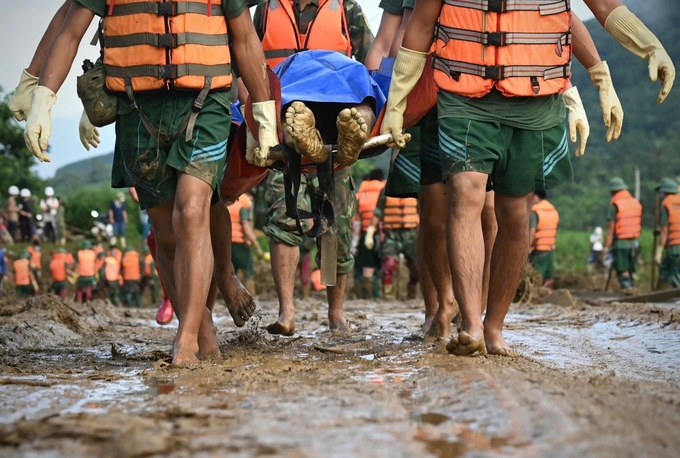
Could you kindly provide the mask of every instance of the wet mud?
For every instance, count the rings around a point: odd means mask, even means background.
[[[119,309],[100,301],[85,306],[48,297],[3,302],[0,306],[0,456],[243,456],[319,457],[324,456],[410,457],[507,456],[679,456],[680,450],[680,304],[639,304],[587,305],[574,294],[569,303],[513,306],[507,320],[507,340],[523,355],[516,359],[497,357],[464,358],[447,355],[444,342],[424,342],[418,331],[424,317],[421,302],[349,301],[346,308],[352,334],[328,332],[325,301],[321,295],[297,303],[297,334],[292,337],[269,336],[264,330],[276,317],[276,302],[259,298],[257,315],[244,328],[236,329],[222,303],[215,308],[223,357],[192,368],[169,367],[171,343],[178,322],[165,327],[155,325],[153,309]]]

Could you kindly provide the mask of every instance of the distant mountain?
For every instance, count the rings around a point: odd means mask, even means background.
[[[75,192],[89,187],[98,188],[105,187],[110,184],[111,170],[111,165],[113,161],[113,153],[97,156],[69,164],[60,168],[56,171],[55,176],[50,181],[51,186],[55,189],[57,195],[67,197]]]

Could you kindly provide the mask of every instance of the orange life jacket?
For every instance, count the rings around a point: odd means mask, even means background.
[[[115,248],[113,248],[108,251],[108,255],[109,255],[115,258],[119,264],[121,263],[123,255],[121,251]]]
[[[387,182],[375,180],[364,180],[361,184],[358,192],[356,196],[358,201],[358,214],[361,219],[361,223],[362,231],[366,231],[372,220],[382,189],[384,189]]]
[[[445,91],[472,98],[481,97],[487,94],[495,87],[505,96],[543,96],[560,93],[567,89],[571,73],[571,13],[569,0],[444,0],[436,32],[436,54],[434,59],[435,79],[439,87]]]
[[[232,81],[228,31],[221,0],[164,1],[160,0],[106,0],[107,7],[103,20],[103,61],[108,90],[124,93],[129,86],[135,91],[146,91],[175,88],[200,91],[205,88],[214,89],[230,88]]]
[[[62,282],[67,280],[67,263],[66,261],[67,257],[65,253],[56,253],[50,263],[51,278],[53,282]]]
[[[27,286],[32,284],[31,280],[30,271],[30,261],[27,259],[18,259],[14,261],[13,265],[15,277],[15,286]]]
[[[82,277],[87,277],[94,276],[96,272],[96,255],[92,249],[81,249],[77,254],[78,261],[77,270],[78,275]]]
[[[144,263],[144,270],[145,276],[150,277],[154,276],[155,274],[155,266],[153,256],[149,253],[145,256]]]
[[[251,205],[249,197],[245,194],[240,196],[238,200],[235,203],[228,207],[231,219],[232,235],[232,243],[236,243],[241,244],[246,243],[241,220],[240,213],[241,209],[250,209]]]
[[[383,228],[388,230],[403,229],[409,229],[416,228],[419,223],[419,218],[417,204],[417,199],[413,198],[400,198],[386,197],[383,220]]]
[[[33,246],[28,246],[27,250],[31,255],[30,265],[35,269],[40,270],[41,270],[42,266],[41,261],[41,252],[37,250],[34,249]]]
[[[104,258],[105,272],[105,277],[107,281],[111,282],[115,282],[119,280],[120,276],[120,265],[116,259],[112,256],[108,256]]]
[[[532,248],[537,251],[551,251],[555,249],[557,230],[559,223],[559,214],[553,205],[545,199],[531,207],[532,211],[536,213],[538,217],[538,221],[536,229],[534,246]]]
[[[641,204],[637,199],[633,198],[629,191],[623,190],[617,192],[613,197],[610,203],[617,206],[617,212],[615,226],[615,238],[621,240],[626,240],[635,239],[639,237],[641,233],[642,211],[643,211]]]
[[[95,268],[96,272],[99,272],[103,266],[105,262],[103,257],[101,257],[96,253],[97,255],[95,263]]]
[[[96,255],[99,255],[99,253],[103,252],[104,248],[100,245],[96,245],[92,248]]]
[[[127,281],[136,281],[140,280],[141,276],[140,265],[140,258],[138,253],[134,251],[129,251],[124,254],[122,261],[122,265],[123,279]]]
[[[662,204],[668,211],[668,224],[669,228],[668,241],[668,245],[671,246],[680,245],[680,194],[670,194],[665,197]]]
[[[352,49],[349,37],[349,27],[345,13],[343,0],[319,0],[317,13],[314,19],[308,26],[306,34],[302,34],[299,30],[293,9],[293,0],[269,0],[264,10],[263,21],[264,34],[262,44],[267,64],[273,68],[288,57],[298,52],[306,50],[323,50],[336,51],[352,58]]]

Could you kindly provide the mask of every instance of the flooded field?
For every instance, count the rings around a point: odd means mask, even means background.
[[[518,360],[499,357],[463,358],[447,355],[444,342],[425,342],[417,332],[424,318],[420,302],[349,301],[346,308],[354,332],[344,335],[327,332],[326,306],[321,296],[298,303],[298,335],[288,338],[270,337],[263,328],[276,317],[276,304],[270,300],[258,300],[259,315],[244,328],[236,329],[222,304],[216,307],[223,357],[186,370],[168,366],[170,346],[177,322],[162,328],[154,322],[154,309],[124,310],[99,302],[84,306],[49,298],[3,304],[0,313],[0,456],[244,456],[322,457],[595,456],[680,456],[680,305],[529,305],[512,308],[507,321],[507,340],[523,354]]]

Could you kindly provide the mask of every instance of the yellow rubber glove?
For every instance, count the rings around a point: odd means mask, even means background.
[[[675,67],[670,57],[658,39],[627,7],[622,5],[612,11],[605,21],[604,27],[622,46],[637,56],[649,61],[648,67],[650,80],[655,83],[659,77],[662,83],[662,87],[656,102],[662,103],[671,91],[675,77]]]
[[[56,102],[57,98],[56,94],[51,90],[44,86],[37,86],[34,90],[30,110],[26,120],[26,127],[24,133],[25,144],[35,157],[41,162],[50,162],[50,157],[45,152],[48,147],[49,140],[51,133],[51,109]]]
[[[605,60],[588,69],[592,81],[599,91],[600,102],[603,114],[604,124],[608,129],[605,137],[607,142],[618,139],[622,128],[624,115],[622,106],[613,85],[609,69]]]
[[[657,265],[661,265],[663,258],[663,253],[664,247],[660,245],[656,247],[655,251],[654,260]]]
[[[258,146],[258,144],[251,132],[250,127],[247,123],[245,113],[245,105],[241,104],[239,108],[242,115],[242,119],[246,125],[246,153],[245,157],[247,162],[253,164],[255,163],[255,150]]]
[[[373,250],[373,249],[375,245],[375,238],[374,240],[375,232],[375,227],[373,226],[369,226],[366,231],[364,242],[364,246],[369,250]]]
[[[276,111],[275,101],[269,99],[269,101],[253,103],[252,105],[253,117],[258,124],[259,142],[259,146],[254,149],[251,163],[261,167],[265,167],[275,162],[269,158],[269,150],[273,147],[279,144],[277,129],[277,124],[278,114]]]
[[[408,95],[416,85],[423,71],[427,58],[428,54],[407,49],[402,47],[399,51],[394,63],[391,81],[384,119],[381,128],[381,134],[386,134],[391,133],[394,140],[386,145],[394,149],[403,149],[408,141],[410,141],[410,134],[403,134],[403,118],[406,107]]]
[[[87,115],[85,111],[83,111],[79,124],[79,134],[81,142],[87,151],[89,151],[91,146],[95,148],[99,147],[100,140],[99,131],[95,126],[91,124]]]
[[[587,141],[590,132],[589,125],[585,111],[580,96],[576,87],[571,87],[563,93],[567,115],[571,141],[575,143],[578,141],[577,148],[575,153],[576,157],[584,156]]]
[[[39,78],[28,73],[26,69],[24,69],[18,85],[15,90],[9,102],[8,106],[12,114],[17,121],[21,121],[25,120],[30,110],[33,93],[34,89],[37,87]]]

